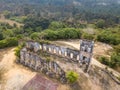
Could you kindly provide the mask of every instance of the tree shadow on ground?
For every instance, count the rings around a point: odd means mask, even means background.
[[[70,87],[71,89],[69,90],[82,90],[82,88],[79,84],[78,82],[73,83],[75,84],[70,85]]]

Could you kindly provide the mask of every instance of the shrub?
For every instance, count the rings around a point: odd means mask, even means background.
[[[18,41],[17,38],[8,38],[10,39],[6,39],[7,45],[7,47],[16,46],[18,45]]]
[[[65,24],[61,22],[58,22],[54,21],[50,23],[49,28],[53,30],[57,30],[61,28],[61,29],[64,28],[65,28]]]
[[[49,62],[50,62],[51,58],[50,60],[50,57],[46,57],[46,61]]]
[[[63,29],[64,32],[62,33],[66,33],[65,34],[64,38],[67,39],[75,39],[80,38],[79,35],[79,34],[75,28],[67,28]]]
[[[18,57],[20,57],[20,50],[21,50],[23,46],[22,45],[18,46],[15,50],[15,55]]]
[[[3,38],[3,35],[0,30],[0,40],[4,39]]]
[[[63,39],[77,39],[81,37],[81,33],[80,30],[78,30],[74,28],[62,28],[64,29],[53,31],[55,30],[52,30],[48,29],[42,32],[43,34],[44,32],[44,37],[43,35],[44,39],[52,40]]]
[[[120,53],[120,44],[115,46],[114,45],[114,49],[116,53]]]
[[[82,36],[83,39],[93,40],[95,38],[94,35],[86,33],[85,32]]]
[[[114,53],[110,56],[112,57],[109,59],[105,57],[100,57],[99,60],[101,63],[106,65],[112,68],[115,68],[120,67],[120,55],[116,53]]]
[[[120,82],[120,76],[119,76],[117,78]]]
[[[98,35],[97,38],[98,41],[110,44],[116,45],[120,44],[120,36],[116,34],[111,33],[113,32],[108,31],[104,31]]]
[[[49,29],[44,31],[46,33],[44,37],[45,39],[52,40],[56,40],[58,38],[58,34],[57,31],[54,31]]]
[[[35,40],[39,40],[39,33],[37,32],[35,32],[30,35],[31,39]]]
[[[47,40],[39,40],[38,42],[41,44],[51,44],[51,42]]]
[[[102,57],[99,58],[99,60],[101,63],[109,66],[110,64],[110,62],[108,58],[102,56]]]
[[[100,28],[104,28],[105,26],[105,21],[101,19],[102,20],[97,20],[99,21],[95,24],[96,26],[96,27]]]
[[[0,49],[3,48],[8,47],[17,46],[18,45],[18,41],[17,38],[8,38],[10,39],[5,39],[0,41]]]
[[[67,78],[69,83],[73,83],[77,81],[78,77],[78,74],[77,73],[73,71],[69,71],[68,73],[67,71],[67,77],[66,75]]]
[[[114,53],[113,55],[112,53],[110,65],[112,68],[120,67],[120,54]]]

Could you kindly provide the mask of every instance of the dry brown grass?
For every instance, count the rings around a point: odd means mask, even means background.
[[[5,69],[0,67],[0,84],[3,83],[4,79],[4,75],[6,71]]]
[[[1,14],[0,17],[0,22],[7,23],[9,23],[12,27],[15,23],[18,27],[23,26],[23,24],[10,20],[5,18],[3,14]]]

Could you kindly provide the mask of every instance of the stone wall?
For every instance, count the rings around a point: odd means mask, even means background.
[[[90,64],[92,56],[93,49],[94,45],[94,41],[82,40],[80,42],[80,58],[79,59],[81,66],[84,66],[85,64],[85,71],[88,71]]]
[[[71,59],[77,62],[79,61],[79,51],[70,49],[68,48],[66,48],[59,46],[48,44],[40,44],[36,42],[27,42],[26,45],[27,50],[31,50],[31,48],[33,52],[34,51],[36,53],[40,51],[40,50],[45,51],[48,53],[60,56],[66,58]]]
[[[63,82],[67,81],[66,80],[65,76],[65,71],[61,69],[61,68],[57,63],[53,61],[49,61],[45,60],[40,57],[39,53],[45,52],[50,54],[53,55],[60,57],[62,57],[68,59],[68,60],[76,63],[79,64],[80,67],[83,68],[84,71],[87,71],[90,64],[91,59],[92,55],[93,47],[94,42],[88,41],[81,41],[80,46],[80,51],[71,49],[70,48],[66,48],[61,46],[58,46],[50,44],[41,44],[37,42],[28,41],[27,43],[26,41],[26,45],[22,50],[21,48],[20,55],[20,63],[21,63],[37,71],[43,72],[44,73],[51,77],[58,78]]]
[[[26,46],[27,50],[31,50],[35,52],[36,53],[40,51],[41,50],[46,52],[50,54],[56,55],[60,57],[66,58],[73,62],[79,63],[80,67],[84,67],[84,70],[87,71],[89,67],[91,61],[93,49],[94,43],[95,42],[91,41],[81,40],[80,43],[80,51],[71,49],[69,48],[65,48],[61,46],[58,46],[50,44],[40,44],[36,42],[34,42],[28,41],[26,44]]]
[[[39,72],[41,72],[52,78],[56,78],[60,80],[60,81],[64,83],[64,82],[68,81],[66,79],[66,76],[64,70],[62,70],[60,66],[55,62],[54,61],[50,61],[44,60],[41,58],[36,54],[32,52],[28,52],[26,48],[23,48],[20,52],[20,63],[35,70]]]

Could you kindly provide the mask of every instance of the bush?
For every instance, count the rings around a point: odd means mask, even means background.
[[[114,68],[120,67],[120,54],[114,53],[113,55],[112,53],[110,65],[113,69]]]
[[[111,58],[109,59],[105,57],[100,57],[99,61],[103,64],[104,64],[112,68],[115,68],[120,67],[120,55],[115,53],[114,52],[111,56]]]
[[[41,35],[37,32],[35,32],[30,35],[31,39],[35,40],[39,40],[39,35]]]
[[[18,41],[17,38],[8,38],[10,39],[6,39],[7,45],[7,47],[17,46],[18,45]]]
[[[23,46],[22,45],[18,46],[15,50],[15,55],[18,57],[20,57],[20,50],[21,50]]]
[[[3,35],[0,30],[0,40],[4,39],[3,38]]]
[[[46,61],[49,62],[50,62],[51,58],[50,57],[46,57]]]
[[[99,58],[99,60],[101,63],[109,66],[110,64],[110,62],[108,58],[102,56],[102,57]]]
[[[57,31],[53,31],[53,30],[48,29],[44,31],[45,34],[44,38],[50,40],[54,40],[58,39],[58,35]]]
[[[101,19],[102,20],[98,20],[97,24],[96,22],[96,27],[100,28],[104,28],[105,26],[105,21]]]
[[[117,45],[120,44],[120,36],[116,34],[111,33],[113,32],[108,31],[104,31],[98,35],[97,38],[98,41],[103,42],[109,44]]]
[[[61,30],[56,30],[56,31],[48,29],[40,33],[44,33],[44,37],[43,35],[44,39],[52,40],[63,39],[77,39],[81,37],[81,33],[80,30],[78,30],[74,28],[65,28]]]
[[[39,40],[38,42],[41,44],[51,44],[51,42],[47,40]]]
[[[117,78],[120,82],[120,76],[119,76]]]
[[[80,32],[76,32],[78,31],[74,28],[66,28],[62,30],[64,31],[63,34],[65,34],[64,38],[67,39],[76,39],[80,38],[79,35]]]
[[[67,77],[66,75],[67,78],[69,83],[73,83],[77,81],[78,77],[78,74],[77,73],[73,71],[69,71],[68,73],[67,71]]]
[[[61,22],[58,22],[54,21],[50,23],[49,28],[53,30],[56,30],[60,29],[65,28],[65,24]]]
[[[17,46],[18,45],[18,41],[17,38],[8,38],[10,39],[5,39],[0,41],[0,49],[3,48],[8,47]]]
[[[115,46],[114,45],[114,49],[116,53],[120,53],[120,44]]]
[[[83,39],[93,40],[95,38],[94,35],[86,33],[85,32],[82,36]]]

